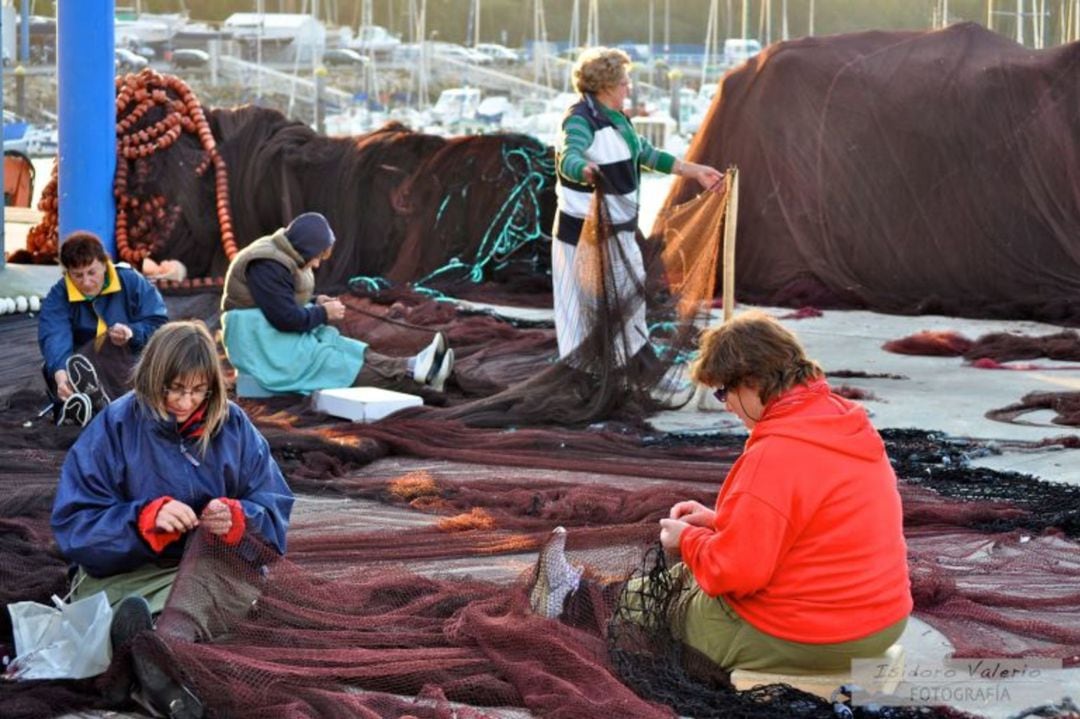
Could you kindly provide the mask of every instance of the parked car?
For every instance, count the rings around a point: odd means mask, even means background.
[[[175,68],[197,68],[206,66],[209,62],[210,56],[208,52],[198,49],[190,49],[182,48],[173,51],[171,57],[172,66]]]
[[[394,54],[397,49],[401,44],[401,40],[383,27],[374,25],[360,27],[356,36],[349,44],[351,48],[363,54],[380,58],[387,58]]]
[[[465,47],[460,45],[446,42],[429,42],[431,56],[436,58],[440,57],[476,65],[492,65],[492,58],[480,52]]]
[[[352,49],[344,48],[337,48],[325,51],[322,57],[324,64],[331,66],[344,66],[361,67],[365,65],[369,62],[369,58]]]
[[[115,69],[120,72],[136,72],[148,66],[149,62],[146,58],[131,51],[125,48],[115,48]]]
[[[495,65],[506,65],[521,63],[521,57],[513,50],[502,45],[493,43],[479,43],[472,49],[489,57]]]

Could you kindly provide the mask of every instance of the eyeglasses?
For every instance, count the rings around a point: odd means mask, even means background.
[[[725,403],[726,401],[727,388],[722,386],[718,388],[715,388],[713,394],[716,399],[721,403]]]
[[[196,404],[200,403],[213,392],[207,388],[200,388],[191,389],[180,387],[164,387],[163,392],[167,399],[173,401],[179,401],[188,395]]]

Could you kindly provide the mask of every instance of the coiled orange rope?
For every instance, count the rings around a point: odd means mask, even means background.
[[[227,169],[198,98],[182,79],[146,68],[136,74],[127,74],[116,78],[116,109],[117,161],[114,185],[116,204],[115,240],[119,258],[138,268],[144,259],[154,253],[170,235],[181,210],[162,195],[139,196],[129,191],[129,185],[140,187],[152,169],[148,159],[155,153],[166,150],[181,138],[184,132],[196,135],[206,156],[194,171],[200,177],[213,165],[215,175],[215,196],[223,249],[227,259],[231,260],[237,252],[230,209]],[[27,249],[37,256],[57,257],[58,248],[58,214],[57,175],[56,166],[37,206],[45,216],[28,234]]]

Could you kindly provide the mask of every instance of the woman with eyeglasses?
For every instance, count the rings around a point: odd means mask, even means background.
[[[912,603],[897,481],[881,439],[862,407],[831,392],[820,365],[808,358],[796,337],[765,313],[749,312],[703,334],[700,354],[691,371],[696,382],[710,387],[750,431],[744,451],[723,482],[713,509],[693,501],[677,502],[661,522],[660,541],[666,549],[679,554],[683,563],[674,568],[691,586],[678,603],[685,619],[675,628],[683,641],[724,667],[795,673],[848,670],[852,659],[879,656],[903,633]]]
[[[149,628],[151,615],[163,610],[188,541],[196,529],[209,533],[226,545],[237,545],[246,533],[256,535],[283,555],[293,496],[266,442],[241,409],[227,399],[223,375],[214,340],[203,323],[190,321],[165,324],[150,338],[134,371],[134,389],[108,405],[87,427],[69,451],[63,465],[50,521],[61,553],[73,564],[72,601],[105,591],[115,611],[112,636],[115,651],[136,632]],[[167,716],[169,701],[193,701],[178,695],[165,698]]]

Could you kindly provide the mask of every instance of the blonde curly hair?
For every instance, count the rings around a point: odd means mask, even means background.
[[[593,47],[585,50],[579,57],[573,68],[572,77],[575,90],[580,93],[596,93],[618,85],[631,64],[631,58],[621,50],[603,47]]]

